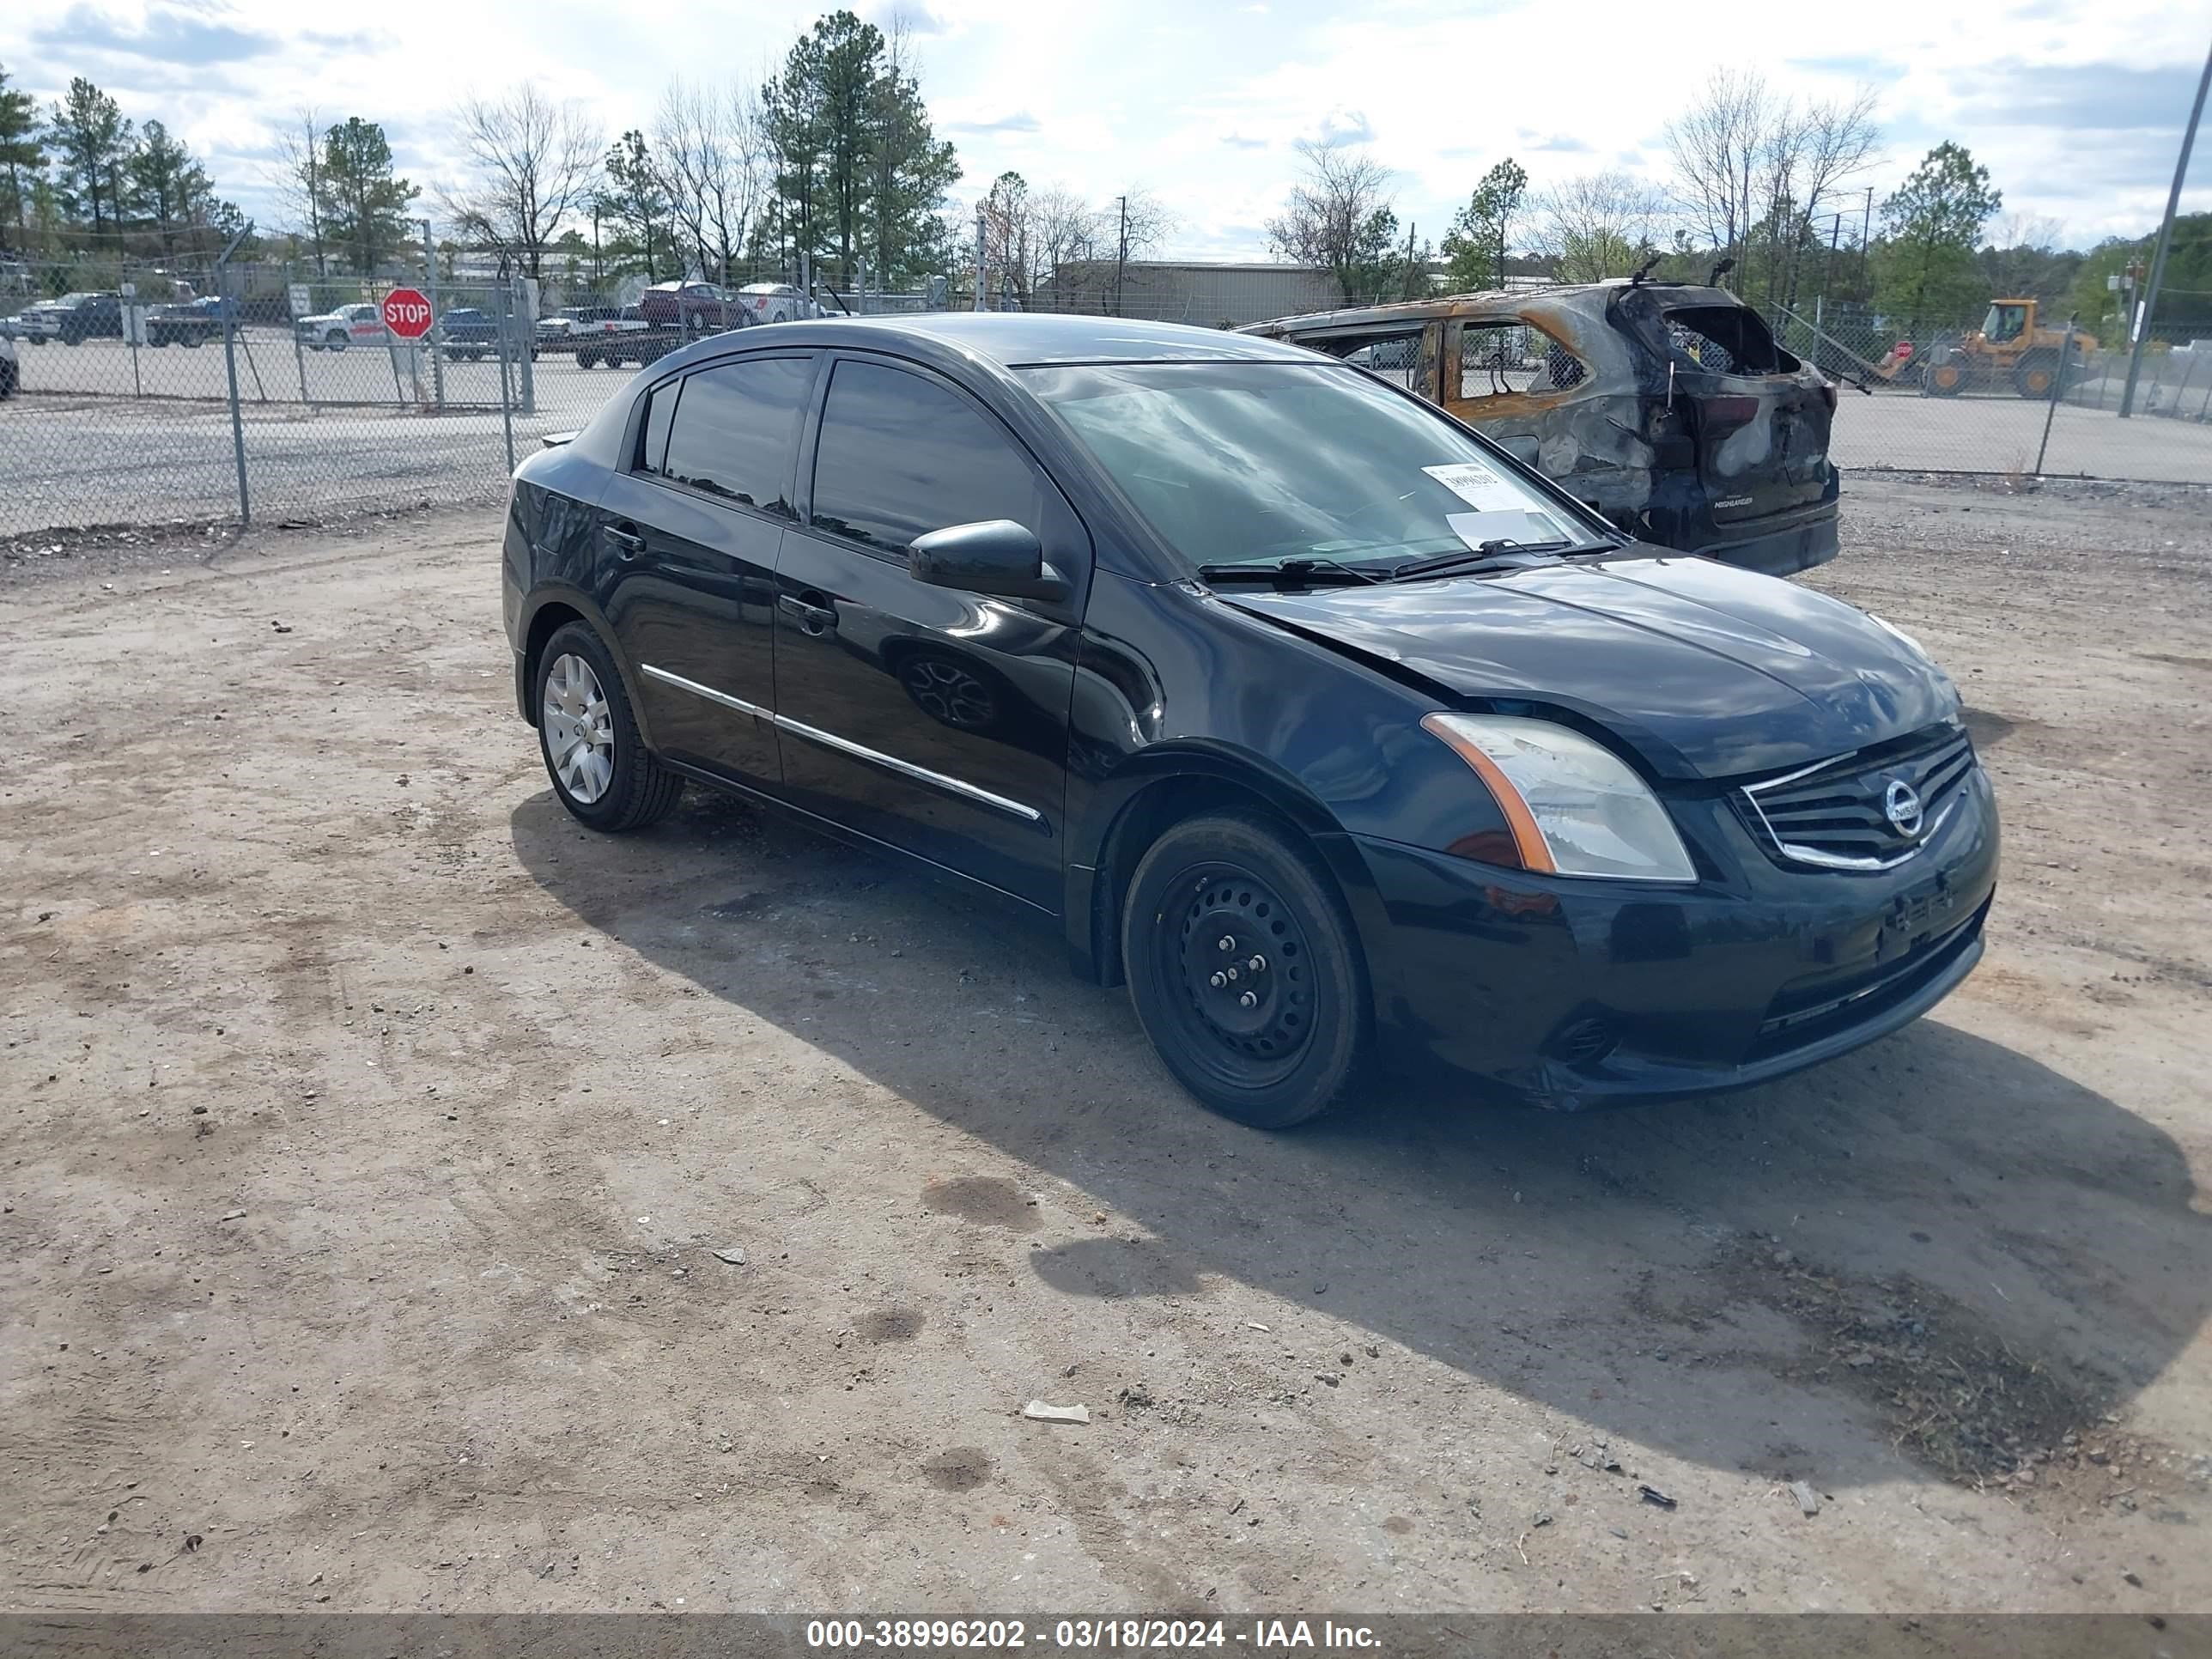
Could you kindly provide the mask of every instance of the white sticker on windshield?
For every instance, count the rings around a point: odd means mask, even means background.
[[[1533,547],[1568,540],[1557,524],[1546,514],[1516,508],[1509,512],[1491,511],[1447,514],[1447,525],[1468,548],[1479,551],[1505,543]]]
[[[1474,508],[1485,510],[1523,508],[1530,505],[1527,493],[1513,483],[1478,461],[1428,466],[1421,470]]]

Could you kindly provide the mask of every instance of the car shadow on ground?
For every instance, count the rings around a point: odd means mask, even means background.
[[[2039,1451],[2120,1437],[2108,1420],[2188,1346],[2212,1301],[2212,1231],[2181,1151],[2168,1136],[2081,1083],[1936,1015],[1858,1053],[1783,1083],[1725,1097],[1571,1118],[1484,1104],[1464,1088],[1401,1083],[1291,1134],[1256,1133],[1198,1110],[1158,1066],[1121,992],[1084,984],[1069,975],[1055,931],[955,888],[695,789],[676,818],[642,836],[590,836],[541,792],[512,814],[520,864],[573,915],[704,992],[788,1031],[927,1114],[1078,1189],[1132,1224],[1030,1252],[1042,1281],[1074,1297],[1190,1296],[1219,1276],[1310,1306],[1569,1416],[1577,1434],[1617,1435],[1711,1467],[1863,1484],[1923,1470],[1969,1481],[2001,1478]],[[1005,1181],[984,1175],[917,1197],[983,1225],[1014,1194]]]

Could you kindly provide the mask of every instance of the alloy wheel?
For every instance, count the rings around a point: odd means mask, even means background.
[[[562,787],[576,802],[590,805],[606,793],[613,777],[614,753],[612,723],[605,694],[591,665],[581,656],[565,653],[555,659],[548,671],[541,700],[541,727],[546,749]]]
[[[912,659],[902,668],[902,678],[912,698],[923,711],[945,724],[971,730],[988,726],[996,715],[995,702],[988,686],[974,674],[958,665],[941,659],[923,657]]]

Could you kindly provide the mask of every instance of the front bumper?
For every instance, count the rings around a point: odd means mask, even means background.
[[[1375,838],[1354,838],[1374,892],[1363,932],[1385,1025],[1431,1058],[1492,1080],[1542,1105],[1564,1109],[1711,1093],[1761,1083],[1838,1055],[1907,1024],[1938,1003],[1977,963],[1998,866],[1998,825],[1987,779],[1977,768],[1955,811],[1913,859],[1889,872],[1851,873],[1784,868],[1766,859],[1719,799],[1675,806],[1705,846],[1729,840],[1741,851],[1730,874],[1687,888],[1530,876]]]

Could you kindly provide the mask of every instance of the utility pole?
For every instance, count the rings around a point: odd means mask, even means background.
[[[1417,297],[1414,289],[1414,260],[1416,250],[1417,222],[1409,222],[1408,240],[1406,258],[1406,273],[1403,285],[1405,291],[1401,297],[1409,300]]]
[[[1871,295],[1868,262],[1870,240],[1870,229],[1873,190],[1870,185],[1865,191],[1865,205],[1863,210],[1861,248],[1861,286]]]
[[[2212,82],[2212,52],[2209,52],[2184,136],[2148,282],[2133,318],[2131,352],[2118,416],[2124,420],[2130,416],[2148,333],[2162,277],[2178,208],[2197,128]]]
[[[1117,198],[1119,214],[1115,292],[1115,312],[1117,318],[1123,313],[1123,289],[1127,250],[1127,200],[1126,193]]]
[[[986,236],[986,217],[983,202],[979,199],[975,212],[975,270],[974,310],[979,313],[988,309],[985,298],[988,282],[988,255]]]

